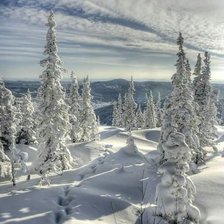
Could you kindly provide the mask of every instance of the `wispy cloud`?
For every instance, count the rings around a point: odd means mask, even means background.
[[[71,68],[79,69],[80,73],[84,72],[90,73],[94,70],[94,75],[105,72],[110,69],[114,70],[107,73],[124,72],[134,67],[138,71],[145,74],[151,69],[155,72],[157,66],[158,74],[166,65],[172,76],[173,65],[175,61],[176,43],[176,38],[179,31],[184,33],[186,50],[192,63],[195,58],[198,51],[203,51],[207,50],[213,54],[217,61],[221,61],[224,55],[224,45],[223,41],[224,19],[222,15],[222,10],[224,6],[224,2],[220,0],[214,1],[204,0],[203,2],[199,0],[171,0],[167,1],[161,0],[131,0],[127,1],[121,0],[111,0],[109,1],[101,0],[18,0],[12,1],[8,0],[2,0],[0,3],[0,19],[1,23],[0,34],[0,62],[9,59],[13,60],[13,55],[18,58],[19,56],[25,60],[28,57],[32,57],[35,64],[34,69],[39,72],[37,59],[41,58],[41,54],[45,41],[44,37],[47,29],[43,26],[51,9],[55,11],[58,26],[57,33],[60,54],[65,61],[65,65]],[[4,66],[4,71],[11,71]]]

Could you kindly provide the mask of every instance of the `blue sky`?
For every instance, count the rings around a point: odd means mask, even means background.
[[[177,52],[176,40],[178,32],[182,32],[185,39],[185,49],[193,70],[198,52],[202,53],[207,50],[212,54],[212,81],[224,81],[224,18],[223,14],[224,6],[224,1],[220,0],[213,1],[205,0],[87,0],[0,0],[0,75],[5,79],[37,79],[43,70],[39,65],[39,61],[44,58],[43,51],[45,43],[47,29],[45,25],[50,10],[54,9],[57,25],[57,35],[59,54],[68,72],[63,77],[68,78],[72,69],[80,79],[87,75],[92,79],[103,79],[124,78],[129,79],[131,75],[137,80],[168,80],[175,71],[176,52]]]

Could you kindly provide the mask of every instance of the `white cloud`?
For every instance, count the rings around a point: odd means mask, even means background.
[[[19,0],[15,6],[10,0],[9,4],[1,7],[0,12],[1,23],[4,23],[1,29],[0,41],[4,47],[4,55],[8,50],[18,55],[20,49],[25,49],[21,56],[29,54],[39,54],[42,50],[37,48],[43,46],[46,29],[43,25],[46,21],[48,14],[47,9],[53,8],[56,12],[56,18],[58,26],[58,38],[60,49],[65,59],[71,60],[72,54],[76,60],[81,55],[89,60],[91,55],[94,55],[98,60],[96,64],[104,64],[110,65],[110,59],[112,64],[119,66],[123,63],[124,66],[134,61],[133,57],[136,55],[136,63],[143,64],[147,62],[147,54],[151,60],[153,54],[157,59],[157,63],[154,63],[160,70],[163,64],[167,65],[166,61],[163,56],[175,55],[176,49],[175,43],[178,32],[181,31],[185,38],[186,47],[187,54],[193,64],[198,51],[202,51],[207,50],[213,54],[219,62],[219,70],[220,70],[224,49],[223,35],[224,25],[224,19],[222,12],[224,2],[220,0],[215,1],[203,0],[171,0],[167,1],[161,0],[107,0],[40,0]],[[11,50],[14,46],[16,50]],[[29,46],[25,45],[30,42]]]

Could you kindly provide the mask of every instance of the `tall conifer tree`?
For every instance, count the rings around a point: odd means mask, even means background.
[[[17,134],[17,140],[16,138],[17,143],[31,144],[36,142],[36,133],[34,129],[35,123],[33,116],[34,110],[34,106],[33,106],[31,94],[29,90],[28,90],[26,95],[23,96],[21,106],[20,104],[21,118],[19,126],[19,130]]]
[[[157,121],[155,108],[152,92],[151,90],[149,96],[146,97],[147,101],[146,103],[145,116],[145,127],[150,128],[155,128],[156,126]]]
[[[46,36],[47,43],[43,54],[48,56],[43,60],[40,63],[45,69],[40,77],[41,81],[41,85],[38,91],[39,101],[39,107],[40,115],[38,129],[39,153],[38,157],[33,165],[34,169],[42,176],[44,180],[48,173],[52,171],[59,171],[72,168],[73,164],[73,160],[69,151],[65,143],[65,139],[68,133],[69,121],[69,113],[68,115],[69,108],[65,101],[65,93],[60,82],[62,78],[62,74],[63,70],[62,66],[62,62],[57,53],[58,51],[56,41],[56,35],[55,28],[56,24],[53,11],[51,11],[47,24],[48,28],[47,37]]]
[[[128,91],[125,95],[124,98],[123,110],[123,114],[124,126],[127,131],[131,131],[135,126],[135,116],[137,105],[135,102],[134,98],[135,90],[133,78],[132,76],[131,79]]]
[[[199,123],[195,109],[194,100],[192,91],[190,87],[191,86],[189,76],[189,68],[187,71],[187,65],[185,53],[183,49],[183,44],[184,40],[181,33],[177,39],[177,43],[179,50],[177,54],[176,72],[171,78],[172,82],[173,89],[171,94],[165,101],[163,121],[161,131],[161,137],[159,147],[161,151],[162,160],[164,155],[164,150],[160,147],[162,143],[166,141],[170,134],[174,132],[179,132],[184,134],[186,138],[186,142],[192,151],[192,160],[198,163],[203,156],[200,150],[200,142],[198,136],[199,131],[198,126]]]
[[[157,121],[156,125],[157,127],[161,127],[162,123],[162,115],[163,117],[162,113],[162,109],[161,102],[160,92],[158,92],[158,93],[155,105],[155,110]]]
[[[86,77],[83,81],[82,100],[83,105],[82,106],[82,117],[81,121],[82,135],[81,140],[84,141],[99,140],[98,127],[97,119],[91,102],[92,98],[90,84],[88,77]]]
[[[71,77],[72,81],[71,83],[69,101],[70,109],[69,113],[70,119],[71,128],[70,133],[70,137],[72,142],[79,142],[81,139],[82,130],[80,126],[81,113],[80,104],[80,96],[78,91],[79,87],[77,79],[75,76],[74,72],[72,72]]]
[[[211,76],[210,61],[210,56],[208,52],[205,52],[203,61],[204,63],[202,67],[201,57],[200,59],[199,55],[197,61],[195,68],[194,89],[194,98],[198,105],[198,107],[197,111],[200,122],[199,127],[200,133],[199,135],[202,147],[203,146],[213,146],[213,141],[216,137],[216,133],[217,131],[215,126],[217,118],[216,119],[217,111],[216,105],[217,97],[217,92],[213,90],[210,81]]]

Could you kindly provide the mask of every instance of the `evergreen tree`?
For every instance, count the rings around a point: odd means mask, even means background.
[[[217,106],[216,106],[218,99],[217,101],[218,97],[218,92],[216,90],[212,90],[210,94],[208,105],[208,115],[211,115],[207,117],[209,118],[209,131],[210,135],[213,139],[217,138],[217,134],[218,136],[216,125],[218,124],[217,119]]]
[[[156,126],[157,120],[156,115],[154,102],[153,98],[152,91],[150,91],[150,95],[148,96],[146,96],[147,101],[146,105],[145,114],[145,127],[150,128],[155,128]]]
[[[72,168],[73,164],[73,160],[69,151],[65,144],[65,139],[68,133],[69,120],[69,116],[68,114],[69,108],[65,101],[65,94],[61,85],[60,81],[62,77],[63,68],[62,67],[62,62],[57,53],[57,49],[55,28],[56,24],[53,12],[51,10],[47,25],[49,28],[47,34],[47,42],[44,53],[47,57],[39,63],[45,68],[45,69],[40,77],[41,79],[41,85],[38,91],[39,105],[38,109],[40,113],[38,128],[39,156],[35,162],[34,161],[33,167],[42,177],[42,181],[47,181],[46,177],[50,171],[60,171]]]
[[[158,92],[157,100],[156,101],[155,106],[155,110],[157,121],[156,125],[157,127],[161,127],[162,123],[162,115],[163,117],[162,113],[161,102],[160,92]]]
[[[36,142],[36,134],[34,130],[34,124],[35,124],[33,116],[34,111],[34,107],[32,102],[32,98],[29,89],[27,93],[22,99],[22,102],[20,106],[21,116],[22,114],[19,126],[19,130],[17,134],[17,137],[16,142],[19,143],[30,144]]]
[[[100,116],[97,116],[97,122],[98,128],[101,124],[100,119]]]
[[[123,98],[122,109],[122,113],[123,111],[122,116],[122,127],[125,128],[126,127],[128,118],[126,114],[126,110],[128,109],[128,96],[127,95],[129,94],[125,93]]]
[[[182,86],[186,84],[188,79],[187,75],[186,74],[186,58],[185,53],[183,48],[184,38],[183,38],[181,33],[179,33],[179,35],[177,39],[177,43],[179,51],[178,50],[177,57],[178,57],[177,62],[175,65],[176,67],[176,72],[171,78],[173,87],[174,86]]]
[[[136,128],[144,128],[145,126],[145,122],[144,115],[141,109],[141,105],[139,105],[136,113],[136,118],[135,125],[136,123]]]
[[[69,100],[70,110],[69,115],[70,113],[70,125],[71,123],[70,137],[73,143],[74,142],[79,142],[81,139],[82,130],[80,126],[80,98],[78,90],[79,89],[78,82],[74,74],[74,72],[72,72],[71,77],[72,81],[71,84]]]
[[[93,107],[91,103],[92,95],[91,97],[91,92],[90,83],[88,77],[83,80],[82,101],[83,102],[82,109],[82,118],[81,122],[82,134],[81,140],[84,141],[99,140],[99,138],[97,120]]]
[[[114,101],[113,105],[112,120],[112,125],[118,127],[124,127],[124,123],[125,123],[123,119],[124,115],[123,117],[123,107],[121,94],[119,94],[118,99],[118,101]]]
[[[123,106],[121,94],[119,94],[117,104],[117,127],[122,127],[123,119]]]
[[[208,101],[211,91],[212,88],[211,87],[210,81],[211,75],[210,62],[211,64],[210,57],[210,56],[208,52],[205,52],[204,57],[204,61],[203,59],[204,65],[202,68],[202,81],[204,89],[202,90],[204,90],[203,95],[203,100],[201,101],[205,101],[200,103],[202,103],[207,104],[204,102],[208,102]]]
[[[200,107],[199,105],[201,101],[202,93],[202,75],[202,61],[200,53],[199,53],[197,57],[197,59],[193,75],[195,76],[193,81],[192,88],[193,86],[194,100],[196,107],[195,105],[195,110],[199,120],[200,123]]]
[[[167,140],[170,133],[175,132],[179,132],[184,134],[186,138],[186,141],[189,147],[194,150],[192,160],[198,163],[203,157],[203,152],[201,152],[200,144],[198,136],[199,131],[198,128],[199,121],[198,121],[195,109],[194,100],[192,91],[190,87],[191,85],[189,82],[189,74],[186,74],[190,71],[186,71],[186,58],[185,53],[183,49],[183,42],[184,40],[180,32],[177,42],[179,49],[177,55],[176,72],[171,78],[172,82],[173,89],[171,95],[166,99],[164,107],[164,113],[162,126],[161,131],[161,137],[159,146],[158,146],[161,150],[161,160],[164,156],[164,151],[160,148],[160,144]]]
[[[1,134],[0,138],[3,145],[5,149],[8,149],[13,150],[15,147],[15,140],[17,119],[16,118],[16,109],[14,105],[15,103],[15,98],[10,90],[6,88],[4,82],[0,78],[0,125],[1,123],[0,129],[1,127],[0,134]]]
[[[11,159],[11,175],[13,186],[17,185],[16,184],[15,175],[16,171],[15,169],[15,165],[17,162],[16,155],[15,140],[17,124],[16,113],[16,109],[14,105],[15,103],[15,97],[13,96],[11,91],[6,88],[4,83],[0,78],[0,122],[1,126],[0,135],[1,144],[2,144],[5,150],[10,150],[11,154],[10,161]]]
[[[116,100],[113,104],[113,108],[112,119],[112,125],[114,126],[118,126],[118,112],[117,103]]]
[[[213,144],[213,140],[215,139],[217,130],[216,129],[214,125],[216,124],[216,120],[217,108],[216,109],[217,94],[214,93],[212,89],[210,82],[211,71],[210,70],[210,56],[207,51],[205,53],[204,64],[202,68],[201,65],[201,60],[198,55],[198,60],[196,64],[195,71],[196,76],[194,80],[194,94],[195,100],[198,104],[198,108],[197,111],[200,122],[199,127],[200,133],[199,135],[202,147],[203,146],[212,146]]]
[[[188,146],[185,141],[185,136],[181,133],[170,133],[166,141],[161,144],[164,150],[164,157],[166,161],[159,167],[158,171],[161,175],[161,182],[157,185],[155,199],[157,206],[158,206],[155,211],[155,215],[160,216],[169,223],[192,223],[198,224],[200,217],[200,212],[193,204],[194,196],[196,192],[196,189],[191,179],[186,175],[189,170],[189,164],[191,160],[191,150]]]
[[[201,83],[202,75],[202,61],[200,53],[199,53],[197,57],[197,59],[193,75],[195,76],[193,81],[193,85],[194,97],[195,101],[199,104],[201,100],[201,96],[202,94],[201,89],[202,81]]]
[[[16,134],[16,143],[18,143],[17,139],[18,137],[18,135],[21,129],[20,123],[21,123],[23,115],[22,117],[21,105],[23,100],[23,97],[20,98],[15,98],[15,116],[17,129]]]
[[[0,178],[11,177],[12,172],[11,167],[12,169],[11,165],[11,162],[8,156],[5,154],[2,143],[0,141]]]
[[[219,119],[218,121],[219,125],[224,125],[224,99],[219,99],[218,102],[218,107],[217,105],[218,109],[218,113]]]
[[[123,110],[123,114],[124,126],[127,131],[131,131],[135,126],[135,114],[137,106],[134,99],[135,90],[134,85],[133,79],[131,76],[131,80],[127,94],[125,94],[124,99]]]
[[[191,83],[192,85],[191,80],[191,68],[189,62],[189,60],[186,60],[186,77],[188,85],[190,85],[189,87],[191,88]]]

